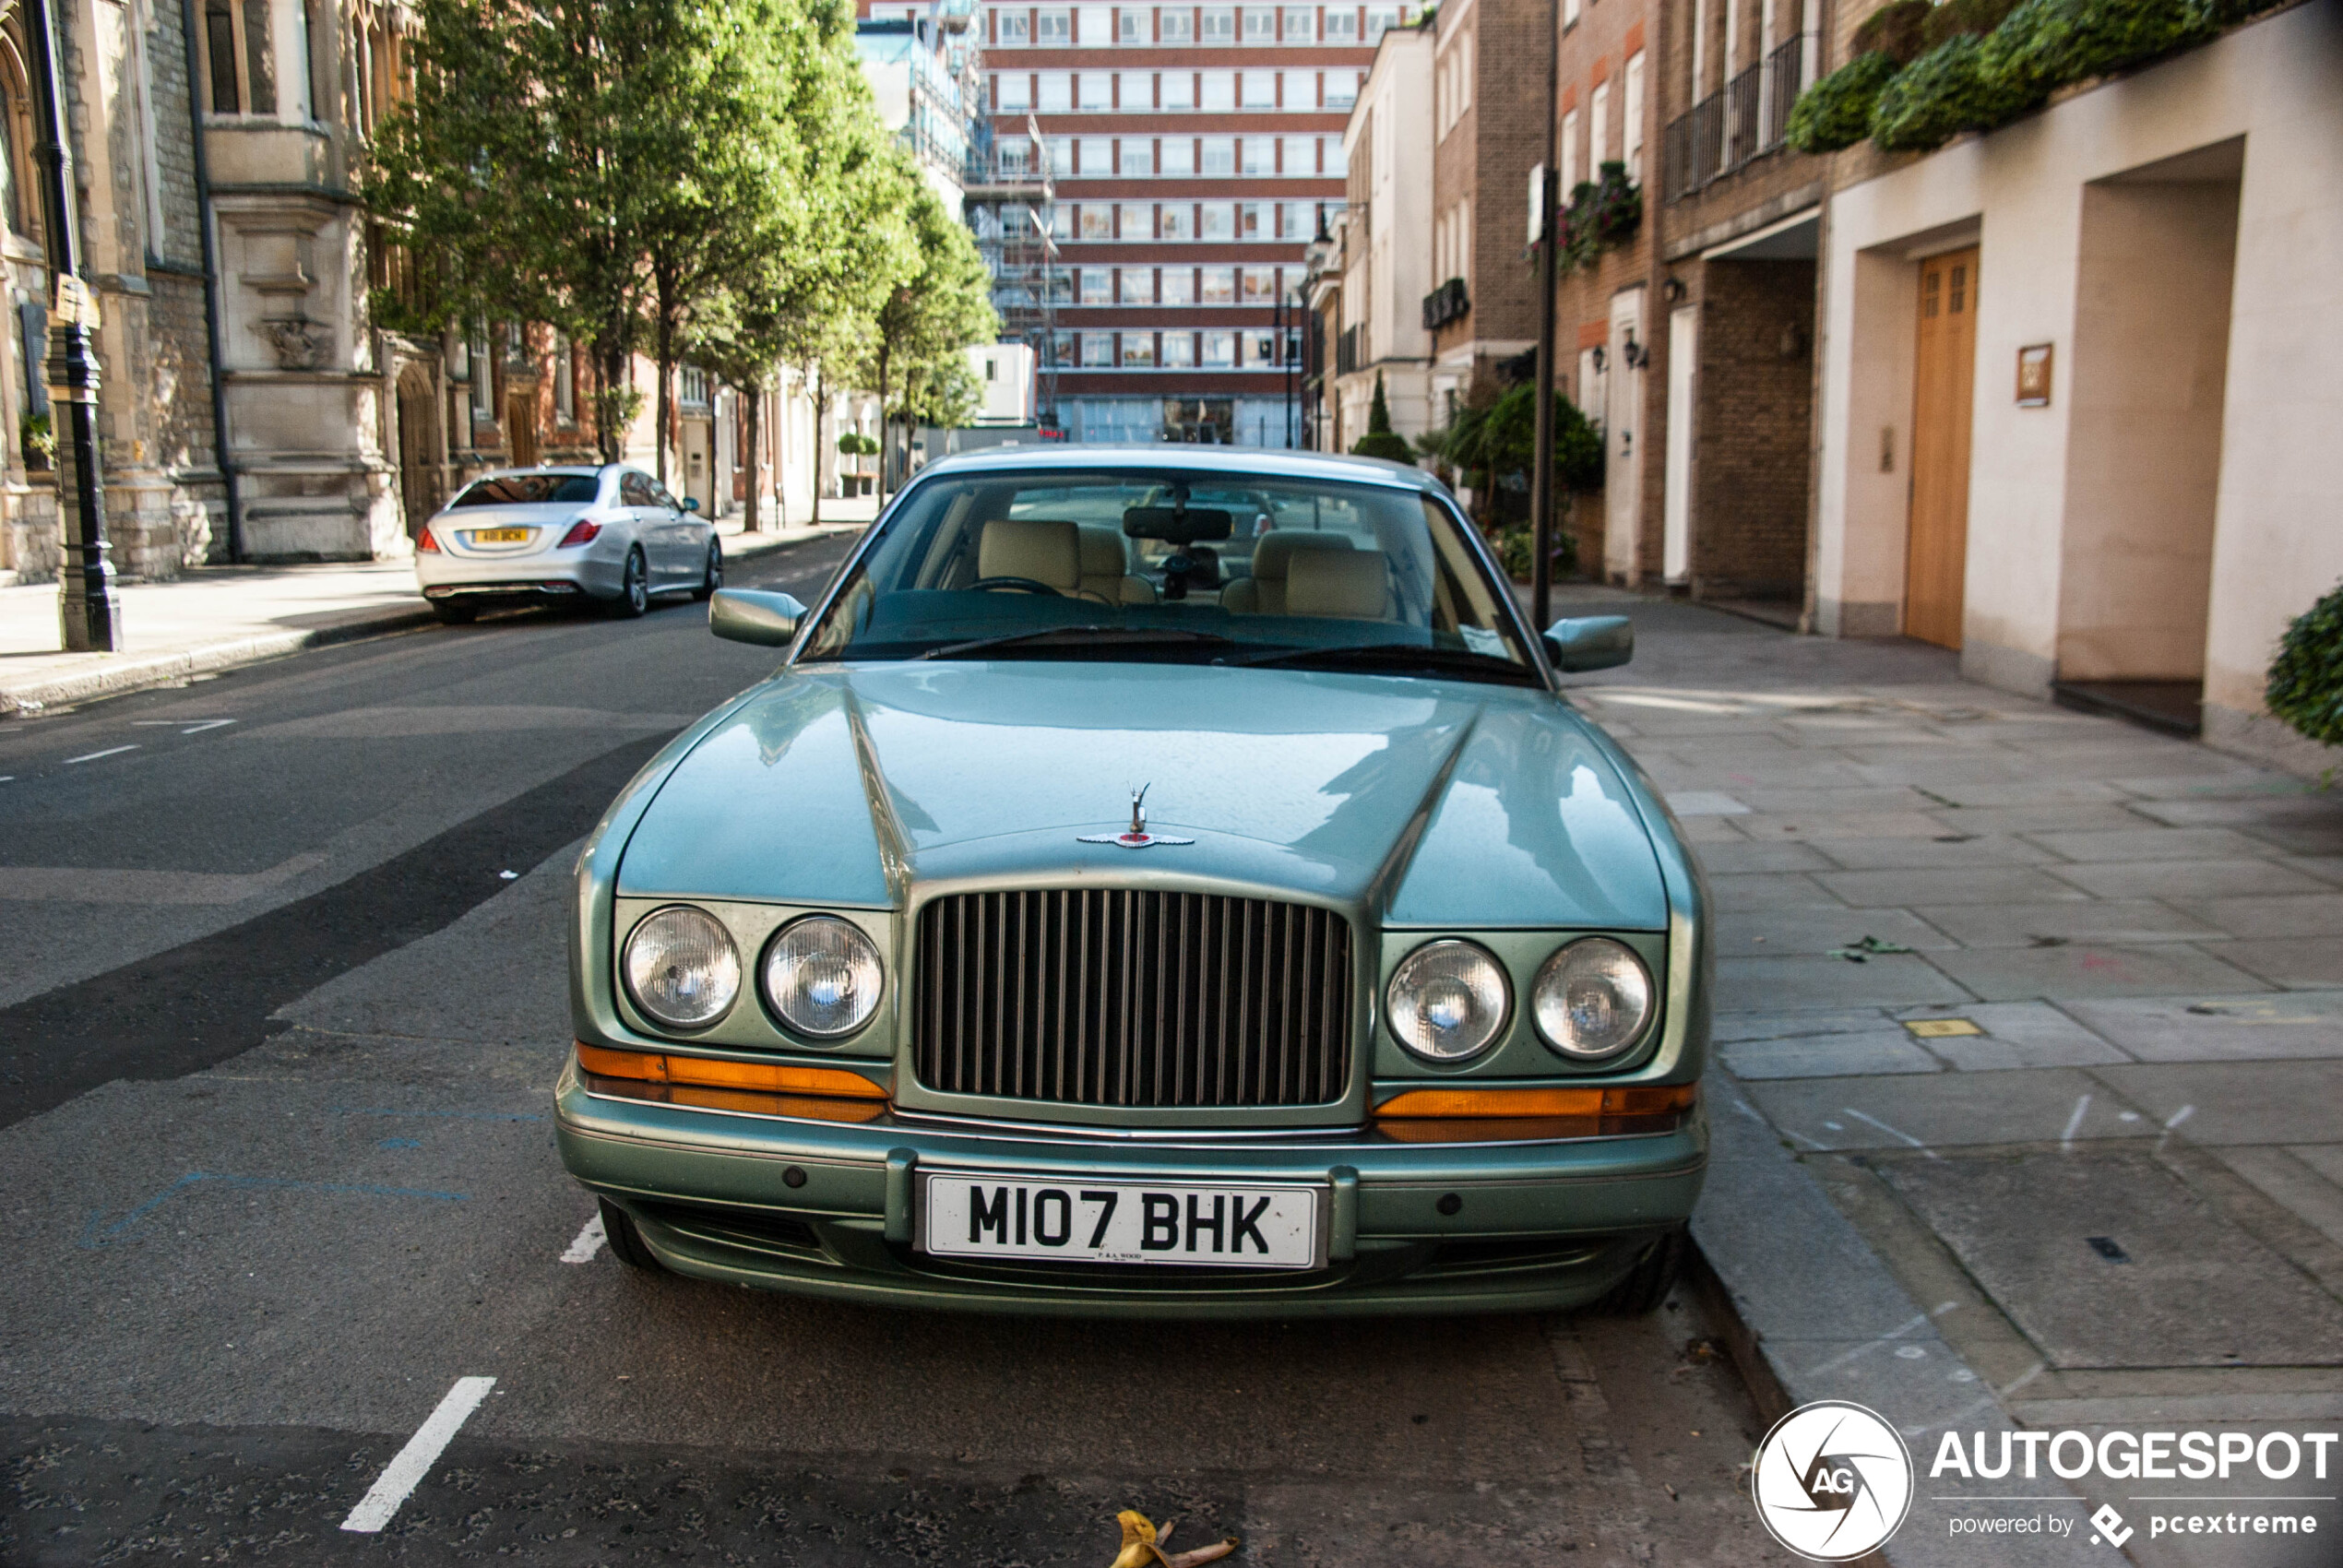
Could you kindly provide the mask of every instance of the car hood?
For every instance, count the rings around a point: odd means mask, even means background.
[[[1660,871],[1632,788],[1576,714],[1545,692],[1449,681],[1195,665],[1006,662],[890,663],[789,671],[743,700],[675,764],[625,847],[617,881],[621,894],[899,908],[914,883],[1082,885],[1138,880],[1324,897],[1394,925],[1665,928],[1667,906]],[[1135,849],[1078,840],[1126,826],[1131,791],[1146,785],[1149,830],[1195,840]]]

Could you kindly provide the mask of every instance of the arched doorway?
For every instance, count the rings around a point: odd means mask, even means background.
[[[418,535],[439,504],[440,455],[442,445],[438,437],[437,399],[431,377],[422,365],[410,364],[402,368],[397,384],[396,403],[400,493],[406,529],[410,539]]]

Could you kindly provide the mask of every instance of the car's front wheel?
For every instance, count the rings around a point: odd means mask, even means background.
[[[613,613],[623,618],[636,618],[646,613],[649,601],[646,559],[638,545],[630,551],[624,563],[620,594],[611,606]]]
[[[1632,1271],[1592,1306],[1595,1313],[1608,1316],[1641,1316],[1656,1310],[1682,1279],[1689,1254],[1690,1244],[1687,1228],[1680,1226],[1665,1233],[1649,1247]]]
[[[635,1221],[624,1209],[607,1198],[598,1198],[598,1204],[606,1240],[613,1254],[628,1266],[650,1272],[664,1272],[664,1267],[644,1241]]]
[[[723,586],[723,564],[720,544],[718,539],[711,536],[708,544],[703,581],[700,587],[693,591],[695,600],[707,601]]]

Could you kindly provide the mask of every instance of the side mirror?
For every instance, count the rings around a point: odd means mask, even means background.
[[[695,497],[686,497],[681,503],[682,510],[686,513],[697,513],[701,508],[699,501]]]
[[[1623,615],[1558,619],[1542,636],[1549,657],[1563,672],[1580,672],[1624,665],[1632,659],[1634,649],[1633,622]]]
[[[771,591],[725,588],[716,591],[709,602],[709,629],[719,638],[760,646],[787,647],[793,639],[808,610],[792,595]]]

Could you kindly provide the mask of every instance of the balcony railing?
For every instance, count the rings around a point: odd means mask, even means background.
[[[1343,330],[1337,340],[1336,368],[1338,375],[1350,374],[1360,368],[1362,333],[1362,326],[1355,325]]]
[[[1421,303],[1421,321],[1425,330],[1433,330],[1469,314],[1470,307],[1466,281],[1460,277],[1451,279],[1423,297]]]
[[[1802,34],[1782,42],[1762,62],[1744,70],[1664,130],[1662,148],[1667,163],[1663,184],[1667,201],[1678,201],[1783,146],[1790,112],[1803,87],[1811,40]]]

